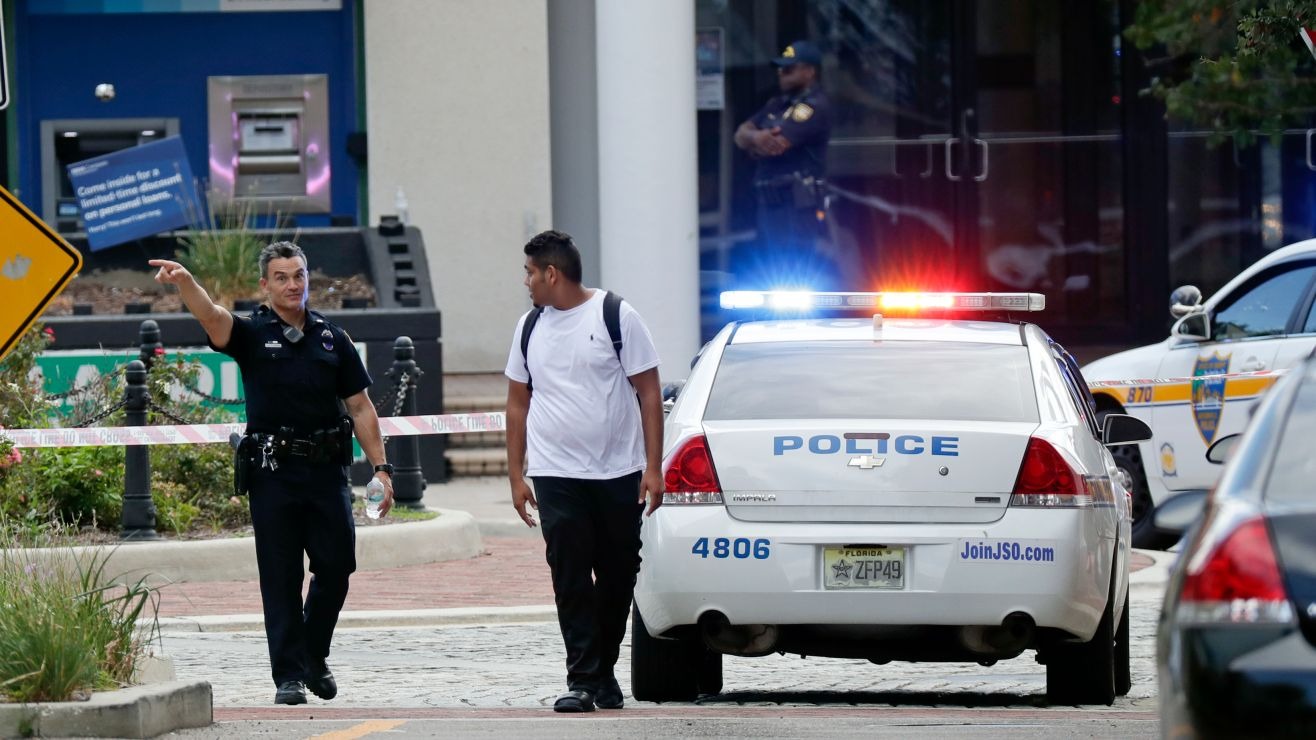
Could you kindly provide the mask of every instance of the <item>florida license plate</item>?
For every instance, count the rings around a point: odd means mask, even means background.
[[[897,547],[889,548],[844,547],[840,548],[823,548],[823,583],[825,589],[856,589],[897,590],[903,588],[905,571],[905,549]]]

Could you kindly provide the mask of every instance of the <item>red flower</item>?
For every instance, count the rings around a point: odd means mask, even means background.
[[[154,349],[154,355],[159,356],[163,356],[165,353],[165,349],[162,347],[158,347]]]
[[[52,327],[45,327],[42,332],[45,336],[46,341],[51,342],[55,342],[55,333]]]

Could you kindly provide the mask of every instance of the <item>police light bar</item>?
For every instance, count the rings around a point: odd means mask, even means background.
[[[782,290],[767,291],[723,291],[720,296],[720,306],[725,309],[764,309],[790,311],[800,311],[814,309],[874,309],[897,312],[946,311],[1042,311],[1045,307],[1045,296],[1038,293],[935,293],[913,292],[833,292]]]

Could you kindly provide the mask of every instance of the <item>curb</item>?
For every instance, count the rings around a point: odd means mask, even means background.
[[[36,549],[25,550],[24,555],[36,562],[49,557],[73,557],[83,564],[98,556],[106,559],[104,573],[113,574],[113,582],[131,583],[145,577],[153,586],[162,583],[258,580],[254,537],[176,542],[147,542],[125,543],[113,546]],[[430,520],[374,527],[364,526],[356,528],[357,570],[373,570],[475,557],[484,549],[473,515],[463,511],[434,509],[441,515]]]
[[[138,686],[114,691],[94,693],[88,701],[23,704],[0,704],[0,737],[92,737],[149,738],[179,729],[205,727],[213,723],[212,689],[208,681],[172,681],[164,683]]]
[[[344,611],[340,613],[337,628],[415,627],[556,621],[557,614],[555,605],[490,607],[467,607],[409,610]],[[157,621],[160,633],[177,632],[214,632],[259,631],[264,629],[263,617],[258,613],[229,615],[161,618]]]
[[[1144,550],[1139,549],[1135,551],[1154,560],[1153,564],[1130,574],[1130,587],[1163,589],[1168,580],[1170,572],[1178,557],[1178,553],[1166,551]]]

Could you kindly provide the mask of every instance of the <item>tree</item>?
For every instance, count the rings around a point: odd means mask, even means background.
[[[1316,108],[1316,62],[1299,35],[1303,27],[1316,27],[1316,0],[1145,0],[1137,5],[1134,21],[1125,31],[1126,37],[1149,55],[1147,65],[1153,76],[1146,93],[1164,100],[1168,115],[1212,130],[1211,142],[1216,145],[1232,135],[1241,147],[1251,144],[1257,134],[1276,137],[1287,127],[1306,127],[1309,116]]]

